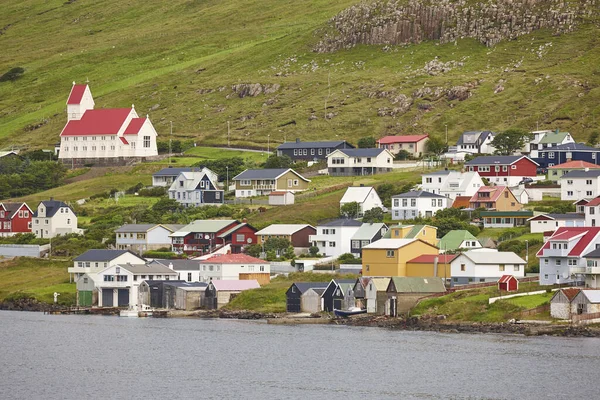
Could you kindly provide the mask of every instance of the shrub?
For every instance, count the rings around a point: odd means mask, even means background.
[[[167,187],[152,187],[150,188],[143,188],[138,191],[138,195],[145,197],[161,197],[165,195],[167,191]]]
[[[11,69],[0,77],[0,82],[12,81],[13,82],[20,78],[24,73],[25,69],[21,67],[16,67]]]

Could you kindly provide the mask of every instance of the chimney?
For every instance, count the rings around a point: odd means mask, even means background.
[[[300,143],[300,138],[296,138],[296,143]]]
[[[589,172],[589,167],[586,167],[585,170],[585,172]]]
[[[168,266],[172,271],[173,269],[173,265],[171,261]]]

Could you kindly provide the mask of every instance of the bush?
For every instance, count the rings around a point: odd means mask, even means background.
[[[179,254],[168,251],[151,251],[144,252],[143,257],[146,258],[171,259],[179,259],[186,258],[186,256],[182,254]]]
[[[24,73],[25,69],[21,67],[16,67],[11,69],[0,77],[0,82],[12,81],[13,82],[20,78]]]
[[[138,191],[138,195],[145,197],[161,197],[165,195],[167,191],[167,187],[162,187],[158,186],[160,187],[143,188]]]

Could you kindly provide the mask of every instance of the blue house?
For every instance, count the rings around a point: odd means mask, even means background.
[[[539,164],[541,168],[545,168],[571,161],[585,161],[594,164],[599,164],[600,153],[600,149],[591,147],[578,143],[567,143],[547,148],[539,151],[539,157],[533,159]]]

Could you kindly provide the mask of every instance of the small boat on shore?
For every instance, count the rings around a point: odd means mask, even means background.
[[[350,316],[366,313],[367,311],[366,309],[362,309],[357,307],[352,307],[347,310],[342,310],[334,309],[334,312],[335,316],[340,317],[346,318]]]

